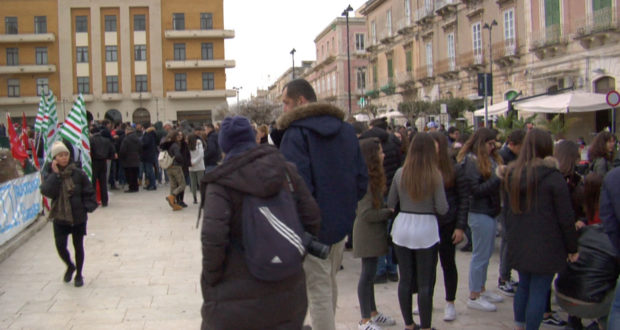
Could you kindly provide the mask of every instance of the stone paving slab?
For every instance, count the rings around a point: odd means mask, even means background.
[[[65,269],[55,250],[51,223],[47,224],[0,264],[0,329],[197,329],[200,325],[200,308],[202,300],[200,289],[201,254],[199,232],[195,227],[198,206],[192,204],[181,212],[173,212],[164,200],[168,187],[162,186],[156,191],[141,191],[132,195],[113,190],[108,208],[99,208],[89,216],[88,235],[85,239],[84,287],[76,288],[70,283],[61,282]],[[444,302],[443,275],[439,266],[434,301],[433,326],[439,329],[512,329],[512,297],[498,304],[498,312],[487,313],[466,309],[468,265],[470,254],[458,251],[457,258],[459,281],[456,304],[458,319],[450,323],[442,321]],[[361,269],[359,259],[352,258],[351,252],[345,252],[342,271],[338,274],[339,296],[337,312],[337,329],[357,329],[360,313],[357,297],[357,283]],[[385,329],[403,329],[397,297],[397,283],[392,282],[374,286],[378,309],[397,319],[397,325]],[[495,289],[499,261],[495,253],[489,266],[488,283],[489,289]],[[191,201],[191,194],[188,190],[186,199]],[[73,256],[72,246],[69,239],[69,250]]]

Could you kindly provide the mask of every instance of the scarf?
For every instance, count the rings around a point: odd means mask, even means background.
[[[74,184],[72,178],[72,174],[76,166],[72,163],[65,168],[60,170],[61,186],[59,196],[52,203],[49,217],[55,220],[59,220],[73,224],[74,222],[70,200],[74,190]]]

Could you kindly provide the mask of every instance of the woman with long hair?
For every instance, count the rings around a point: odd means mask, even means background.
[[[489,261],[494,248],[496,229],[496,222],[495,218],[500,212],[500,180],[494,172],[502,163],[496,147],[496,132],[485,127],[477,129],[473,134],[464,144],[457,156],[457,162],[459,162],[458,187],[460,199],[459,208],[457,217],[466,218],[471,230],[473,248],[469,274],[469,285],[470,293],[467,305],[470,308],[485,311],[495,311],[497,307],[493,304],[504,300],[499,294],[485,290]]]
[[[173,159],[173,164],[166,170],[170,179],[170,194],[165,198],[173,210],[176,211],[180,210],[184,207],[178,204],[178,196],[185,191],[186,183],[182,167],[185,163],[185,162],[181,147],[184,142],[184,137],[182,132],[178,130],[171,130],[161,144],[159,149],[166,150]]]
[[[417,327],[412,318],[412,293],[417,286],[418,294],[418,305],[420,317],[420,328],[425,329],[431,328],[434,289],[439,240],[439,227],[436,215],[444,215],[448,210],[442,175],[438,167],[437,147],[432,137],[426,133],[418,133],[413,139],[403,166],[396,171],[388,196],[388,208],[394,208],[400,203],[400,210],[394,221],[391,233],[395,251],[399,264],[400,279],[398,289],[399,304],[406,329],[413,329]]]
[[[597,134],[588,150],[588,159],[590,163],[590,170],[598,174],[603,177],[613,168],[613,162],[616,139],[610,132],[602,131]]]
[[[508,242],[508,263],[519,272],[519,283],[514,299],[514,317],[517,329],[538,329],[543,319],[547,297],[554,274],[565,268],[567,259],[572,262],[577,261],[577,234],[574,223],[574,213],[572,207],[566,207],[571,201],[568,188],[562,174],[558,169],[557,161],[551,156],[553,152],[553,143],[550,133],[534,128],[527,133],[519,156],[504,173],[504,189],[503,194],[506,205],[504,209]]]
[[[568,140],[564,140],[555,145],[553,157],[558,161],[560,174],[562,174],[566,182],[571,198],[571,203],[576,219],[576,227],[578,229],[586,225],[587,221],[584,210],[584,182],[583,178],[576,170],[576,166],[581,159],[579,147],[575,142]]]
[[[464,231],[467,225],[465,221],[457,222],[457,210],[459,203],[459,198],[456,185],[456,164],[449,154],[448,139],[445,134],[438,132],[429,133],[437,145],[438,163],[438,167],[443,178],[444,188],[449,207],[448,212],[444,215],[438,216],[440,241],[439,244],[439,259],[443,270],[446,305],[444,311],[444,321],[453,321],[456,317],[456,313],[454,304],[455,300],[458,281],[458,273],[455,258],[455,244],[457,244],[463,239]]]
[[[190,154],[191,164],[189,168],[190,185],[193,198],[193,203],[197,205],[197,196],[196,192],[199,187],[202,178],[204,174],[205,169],[204,162],[204,150],[201,138],[197,135],[192,133],[188,137],[188,147]]]
[[[386,180],[383,167],[384,156],[380,140],[376,138],[368,138],[360,140],[360,148],[368,169],[369,183],[366,195],[358,203],[356,219],[353,228],[353,253],[355,258],[362,258],[362,265],[360,277],[358,284],[358,296],[362,319],[357,327],[361,330],[375,330],[380,329],[379,325],[395,325],[395,320],[377,311],[374,295],[374,279],[378,263],[378,257],[385,255],[388,251],[388,244],[387,221],[391,217],[393,210],[386,207],[383,198],[386,188],[385,184]]]

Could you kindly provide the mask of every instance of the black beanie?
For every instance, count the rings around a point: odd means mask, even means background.
[[[223,152],[228,154],[235,146],[253,142],[255,145],[255,133],[248,119],[242,116],[226,117],[221,123],[221,127],[219,133],[218,140],[220,147]]]

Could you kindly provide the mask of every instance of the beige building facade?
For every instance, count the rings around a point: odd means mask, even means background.
[[[29,1],[29,6],[24,6],[24,1],[0,0],[1,18],[5,24],[0,29],[0,53],[7,53],[0,61],[0,111],[11,113],[14,117],[24,112],[32,119],[36,114],[41,91],[51,89],[58,98],[58,114],[61,121],[65,118],[78,94],[84,95],[87,108],[95,120],[110,119],[135,122],[186,120],[204,122],[211,120],[211,110],[226,102],[227,97],[235,96],[235,90],[226,90],[226,69],[234,68],[236,61],[225,58],[224,39],[234,38],[234,31],[224,29],[223,14],[223,1],[205,1],[189,0],[185,2],[144,0],[127,1],[45,0]],[[42,17],[46,24],[46,34],[34,31],[38,24]],[[44,45],[47,49],[47,63],[31,53],[40,54]],[[14,49],[17,49],[17,61],[13,60]],[[46,87],[41,78],[47,78],[48,83]],[[12,28],[16,21],[17,29]]]

